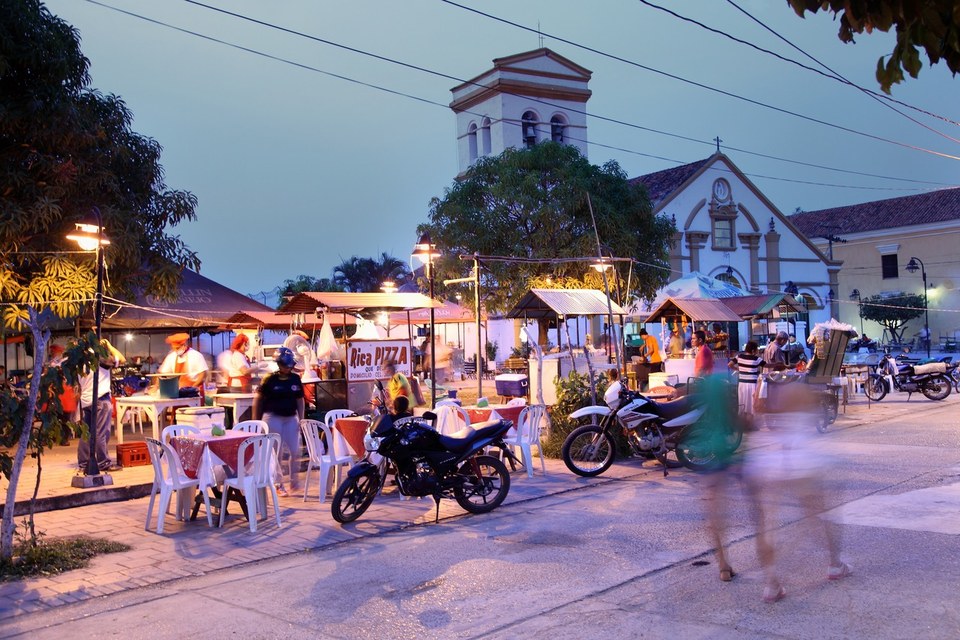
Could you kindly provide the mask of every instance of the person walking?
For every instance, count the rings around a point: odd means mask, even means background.
[[[759,354],[759,348],[757,343],[751,340],[746,343],[744,350],[731,360],[730,367],[738,373],[738,397],[739,415],[743,416],[748,420],[752,420],[754,413],[754,398],[763,362]]]
[[[289,478],[291,490],[299,490],[300,442],[299,421],[305,416],[305,405],[303,387],[300,376],[293,372],[296,358],[290,349],[281,346],[274,357],[279,370],[267,376],[262,382],[255,396],[252,409],[253,419],[263,419],[268,425],[270,432],[281,434],[281,448],[279,457],[282,461],[284,449],[289,452]],[[282,481],[277,492],[285,498],[289,495]]]
[[[696,330],[693,335],[693,346],[696,350],[694,365],[694,377],[701,378],[712,374],[714,367],[714,359],[712,351],[707,344],[704,330]]]

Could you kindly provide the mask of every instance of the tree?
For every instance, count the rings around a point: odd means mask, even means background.
[[[920,2],[913,0],[787,0],[800,18],[807,12],[829,11],[840,16],[839,39],[846,43],[854,43],[854,34],[871,33],[875,30],[886,32],[895,27],[896,43],[887,61],[882,56],[877,63],[876,78],[884,92],[889,93],[891,86],[904,80],[904,70],[916,79],[922,66],[919,49],[925,51],[931,65],[942,61],[955,76],[960,69],[960,3],[955,0],[927,0]]]
[[[351,292],[379,292],[384,280],[396,280],[404,277],[408,271],[406,263],[385,253],[381,253],[379,260],[354,256],[334,267],[332,281],[343,290]]]
[[[295,280],[287,279],[279,286],[278,304],[282,305],[286,298],[291,297],[301,292],[343,291],[344,289],[329,278],[316,278],[306,275],[299,275]]]
[[[139,288],[159,297],[169,297],[176,289],[183,267],[199,268],[199,257],[167,229],[195,217],[196,198],[190,193],[168,189],[164,183],[158,142],[131,131],[132,115],[120,98],[90,89],[89,61],[82,55],[78,33],[36,0],[0,0],[0,155],[0,301],[4,302],[1,321],[14,330],[29,330],[35,341],[34,381],[40,381],[39,365],[45,360],[49,325],[55,314],[61,318],[75,317],[96,289],[95,262],[90,254],[79,254],[64,236],[95,207],[99,208],[110,244],[106,251],[108,293],[123,295]],[[12,505],[24,454],[30,442],[47,442],[45,437],[30,439],[35,416],[45,430],[58,423],[45,419],[51,405],[36,405],[39,391],[31,382],[23,412],[8,403],[0,404],[0,440],[18,443],[15,459],[0,453],[0,466],[9,479],[6,504]],[[4,511],[0,548],[0,559],[11,557],[13,508]],[[81,366],[81,359],[67,366]]]
[[[630,182],[617,163],[611,161],[601,167],[591,165],[574,147],[547,141],[527,149],[508,149],[499,156],[480,158],[465,177],[446,190],[444,197],[431,200],[429,223],[418,226],[418,233],[428,232],[442,254],[437,263],[437,280],[465,276],[470,263],[458,260],[458,255],[506,256],[543,262],[484,261],[482,272],[482,288],[489,311],[508,311],[534,283],[542,284],[548,279],[573,287],[602,286],[588,265],[599,254],[589,205],[591,203],[604,255],[635,260],[640,265],[631,270],[627,263],[616,263],[617,273],[609,278],[612,294],[616,280],[621,281],[623,296],[651,297],[668,279],[667,263],[669,239],[674,229],[671,221],[653,215],[644,187]],[[586,258],[577,262],[562,262],[574,258]],[[625,290],[629,274],[630,292]]]
[[[892,342],[903,343],[903,329],[908,322],[923,315],[924,311],[924,299],[920,295],[901,292],[895,295],[876,295],[862,300],[862,315],[864,319],[874,321],[882,325],[890,334]]]

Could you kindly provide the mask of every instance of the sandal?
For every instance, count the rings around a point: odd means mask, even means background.
[[[764,588],[763,597],[763,601],[767,603],[775,603],[784,598],[786,594],[785,590],[780,584],[775,587],[768,586]]]
[[[842,562],[837,566],[829,566],[827,576],[829,580],[838,580],[852,575],[852,570],[851,566]]]
[[[290,497],[286,489],[283,485],[279,485],[276,490],[278,495],[278,496],[286,498],[286,497]]]
[[[736,574],[730,567],[720,568],[720,580],[724,582],[730,582]]]

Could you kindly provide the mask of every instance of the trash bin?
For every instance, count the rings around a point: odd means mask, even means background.
[[[175,415],[175,423],[182,425],[189,425],[197,427],[204,433],[209,433],[214,425],[224,427],[225,411],[224,407],[183,407],[177,409]]]

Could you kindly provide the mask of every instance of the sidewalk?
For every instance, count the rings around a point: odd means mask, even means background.
[[[282,526],[278,529],[271,519],[261,522],[256,533],[250,533],[244,518],[231,514],[222,530],[208,527],[202,513],[195,522],[179,522],[168,515],[163,535],[155,534],[155,518],[149,530],[144,530],[147,498],[134,499],[39,513],[36,517],[38,529],[50,537],[73,535],[101,536],[131,545],[130,551],[96,557],[88,567],[61,575],[0,584],[0,619],[132,589],[319,548],[433,522],[436,508],[431,499],[402,501],[393,492],[381,496],[357,522],[341,527],[331,518],[329,500],[321,504],[314,489],[309,500],[304,503],[302,493],[281,499]],[[559,460],[547,460],[548,474],[542,476],[536,466],[533,479],[515,472],[506,504],[514,504],[659,471],[659,464],[630,459],[618,461],[600,478],[586,479],[571,474]],[[933,403],[920,397],[908,403],[905,396],[868,405],[862,395],[853,401],[831,429],[839,430],[915,413]],[[42,497],[72,496],[81,490],[70,489],[69,478],[74,471],[73,448],[60,447],[44,458]],[[113,474],[117,487],[147,486],[152,467],[133,467]],[[440,519],[458,518],[466,513],[453,501],[443,500],[439,511]],[[23,476],[29,485],[35,469],[29,462]],[[958,402],[954,394],[945,403]]]

